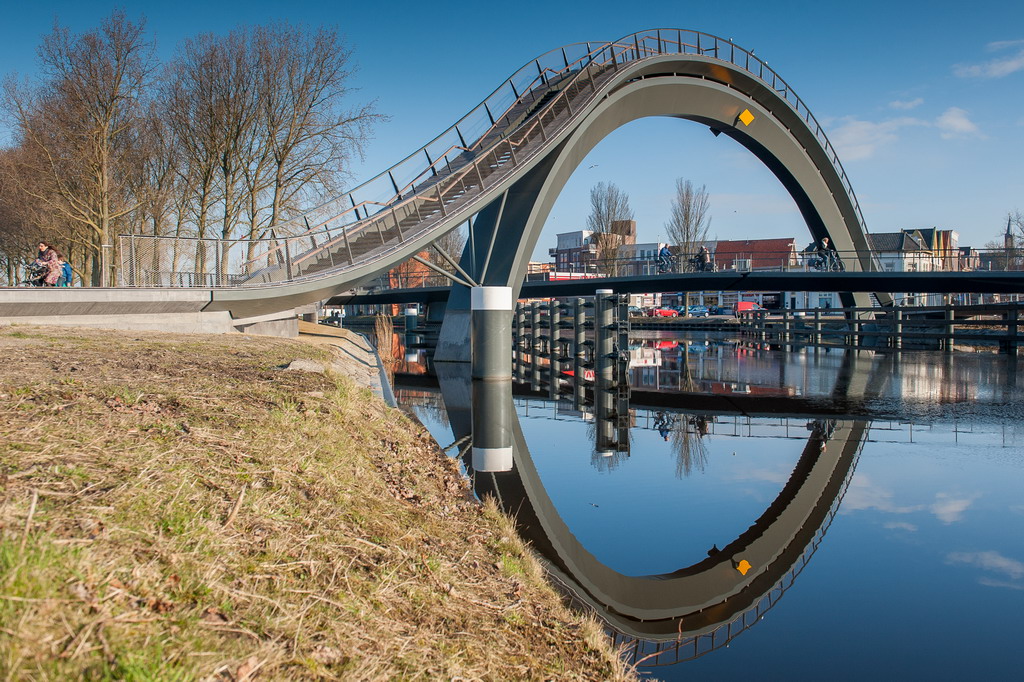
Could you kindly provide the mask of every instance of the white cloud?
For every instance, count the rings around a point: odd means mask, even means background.
[[[906,128],[933,128],[939,131],[940,137],[947,139],[963,137],[984,137],[977,125],[971,121],[966,110],[956,107],[950,107],[933,121],[914,117],[899,117],[876,122],[847,117],[837,120],[838,125],[828,134],[842,161],[870,159],[881,148],[891,146],[899,140],[899,132]]]
[[[911,100],[902,101],[898,100],[890,102],[888,106],[891,108],[899,110],[910,110],[915,108],[924,103],[924,99],[919,97]]]
[[[929,507],[929,511],[944,523],[949,524],[962,520],[963,515],[970,507],[976,497],[954,497],[945,493],[940,493],[936,495],[936,501]]]
[[[996,51],[1008,48],[1017,47],[1019,46],[1024,47],[1024,40],[1013,40],[1011,41],[995,41],[990,43],[985,47],[989,51]]]
[[[873,509],[884,512],[902,514],[910,513],[924,509],[920,506],[900,506],[894,503],[893,499],[894,495],[892,491],[884,489],[874,484],[867,475],[859,474],[852,481],[842,503],[842,511],[848,512]]]
[[[862,160],[872,157],[878,148],[890,145],[898,140],[897,133],[901,128],[927,126],[926,122],[915,118],[903,117],[880,122],[873,122],[847,117],[841,123],[829,136],[841,159],[846,160]]]
[[[741,481],[746,481],[765,482],[774,484],[783,485],[790,479],[791,472],[758,468],[745,470],[739,475],[734,478],[734,480]]]
[[[941,131],[940,136],[944,139],[949,139],[962,136],[980,136],[980,131],[976,125],[968,118],[968,112],[957,107],[951,107],[936,119],[935,126]]]
[[[960,563],[979,567],[987,571],[1001,574],[1012,580],[1021,580],[1024,576],[1024,564],[1020,561],[1007,557],[996,551],[986,551],[982,552],[954,552],[947,555],[947,562],[952,563]]]
[[[915,532],[919,529],[916,525],[906,522],[886,522],[883,527],[892,530],[905,530],[909,532]]]
[[[996,58],[980,64],[958,64],[953,67],[954,74],[960,77],[969,78],[984,78],[989,79],[1005,77],[1019,71],[1024,70],[1024,39],[1014,41],[1000,41],[991,43],[986,47],[990,51],[1015,50],[1013,54]]]
[[[1007,588],[1017,590],[1024,590],[1024,584],[996,580],[984,577],[979,580],[979,584],[986,586]]]

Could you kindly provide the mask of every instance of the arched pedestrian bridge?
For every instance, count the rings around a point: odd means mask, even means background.
[[[664,29],[639,32],[610,43],[581,43],[554,50],[526,64],[455,125],[393,167],[347,193],[288,222],[273,226],[272,238],[251,241],[183,239],[136,236],[120,238],[122,283],[132,288],[176,287],[199,293],[196,312],[230,314],[234,320],[271,315],[332,296],[386,272],[422,251],[441,236],[472,219],[470,241],[456,266],[458,281],[449,302],[449,311],[468,310],[468,286],[507,286],[517,293],[543,225],[561,189],[589,151],[609,133],[633,120],[651,115],[688,119],[736,140],[762,161],[792,195],[814,239],[828,236],[838,250],[865,254],[858,270],[872,270],[861,211],[839,159],[818,122],[786,81],[750,52],[727,40],[695,31]]]

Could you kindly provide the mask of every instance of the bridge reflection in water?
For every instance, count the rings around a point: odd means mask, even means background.
[[[492,496],[515,519],[522,535],[540,555],[551,577],[571,602],[599,614],[628,657],[642,668],[672,665],[721,648],[758,623],[792,586],[815,554],[844,501],[853,479],[865,443],[914,438],[913,418],[934,415],[936,400],[983,412],[1004,425],[1018,413],[1017,365],[996,356],[960,355],[952,365],[937,353],[902,361],[883,353],[846,352],[801,355],[694,340],[630,342],[635,351],[627,406],[601,414],[599,395],[603,390],[621,397],[622,386],[587,385],[586,397],[564,382],[554,394],[547,385],[469,382],[460,364],[438,364],[437,383],[397,380],[404,402],[426,406],[416,412],[428,423],[435,417],[450,426],[478,496]],[[700,471],[702,480],[679,480],[672,486],[649,480],[637,487],[638,476],[649,475],[663,437],[678,458],[677,479]],[[729,489],[751,486],[729,476],[755,464],[743,447],[768,455],[777,477],[761,479],[755,494],[729,498]],[[508,443],[513,455],[511,467],[476,472],[469,453],[476,444]],[[663,375],[652,385],[639,380],[653,366]],[[654,495],[688,499],[653,503]],[[622,552],[642,554],[649,549],[652,557],[622,557]],[[718,458],[725,451],[739,450],[739,458]],[[585,505],[591,499],[601,503],[599,511]],[[591,467],[580,463],[589,450]],[[724,480],[708,482],[725,469]],[[713,440],[713,459],[704,449]],[[954,420],[948,440],[956,440]],[[834,548],[825,564],[837,560]]]
[[[680,662],[723,646],[752,625],[777,602],[810,559],[824,535],[849,484],[867,428],[866,422],[812,414],[790,420],[805,435],[796,463],[778,494],[736,538],[710,548],[704,559],[657,574],[633,576],[609,566],[580,541],[560,513],[545,486],[524,435],[509,382],[469,382],[467,368],[456,363],[438,363],[440,393],[420,392],[418,400],[441,401],[477,495],[495,497],[502,509],[515,518],[520,532],[541,556],[550,576],[573,602],[599,613],[619,644],[627,644],[632,660],[645,666]],[[609,438],[618,456],[629,455],[629,426],[637,422],[637,411],[627,408],[628,421],[615,411],[602,413],[600,395],[613,387],[594,386],[594,407],[578,413],[593,423],[594,461],[609,462]],[[699,439],[710,415],[673,410],[672,421],[684,438]],[[478,447],[491,451],[507,445],[513,455],[507,467],[485,463],[487,471],[476,470]],[[647,427],[664,417],[664,410],[646,414]],[[529,398],[531,404],[556,405],[554,400]],[[417,400],[406,392],[406,403]]]

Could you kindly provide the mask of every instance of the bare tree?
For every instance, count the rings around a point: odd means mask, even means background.
[[[675,246],[680,258],[688,258],[696,254],[699,248],[707,239],[711,222],[709,211],[710,203],[708,194],[704,185],[697,189],[689,179],[676,178],[676,192],[671,205],[669,220],[665,225],[667,237],[670,243]],[[684,295],[684,305],[688,310],[690,301],[689,291]]]
[[[36,213],[31,197],[20,192],[5,191],[0,193],[0,282],[10,286],[17,284],[20,279],[24,266],[35,257],[36,250],[35,245],[41,240],[49,240],[50,236],[32,220]],[[17,170],[20,165],[14,157],[25,152],[18,148],[0,150],[0,186],[7,188],[13,187],[15,182],[25,182],[27,178],[16,178]]]
[[[224,37],[205,35],[185,43],[172,65],[167,88],[173,123],[184,150],[183,175],[193,188],[196,199],[193,215],[197,235],[206,236],[214,222],[219,222],[222,239],[263,238],[273,229],[280,236],[283,222],[301,213],[302,208],[340,192],[351,156],[360,154],[372,123],[381,119],[369,104],[347,109],[343,107],[350,92],[350,55],[333,28],[313,31],[283,23],[247,31],[239,29]],[[252,260],[255,248],[251,243],[247,259]]]
[[[373,123],[385,118],[374,112],[374,104],[351,104],[351,55],[334,28],[300,28],[286,23],[234,31],[226,36],[202,35],[183,42],[172,62],[161,72],[156,97],[146,98],[155,64],[141,21],[135,24],[116,11],[96,30],[75,36],[57,25],[40,47],[43,76],[35,83],[19,83],[13,76],[4,83],[4,105],[15,127],[14,147],[3,152],[6,224],[0,228],[10,238],[13,223],[56,238],[63,250],[80,254],[82,269],[97,284],[111,281],[116,233],[167,235],[233,240],[261,238],[304,210],[341,192],[352,156],[360,155]],[[172,254],[137,254],[154,270],[208,272],[213,253],[199,240],[194,248],[176,247]],[[6,238],[5,257],[21,247]],[[222,249],[222,267],[230,253]]]
[[[355,154],[360,156],[372,124],[384,118],[375,112],[373,102],[349,108],[342,107],[351,93],[351,55],[339,38],[336,30],[322,27],[313,32],[285,23],[255,29],[254,47],[259,75],[263,151],[269,161],[267,185],[270,191],[268,225],[275,225],[299,212],[301,207],[338,193],[342,182],[348,178],[347,166]]]
[[[606,274],[613,275],[617,274],[618,269],[616,260],[619,254],[619,248],[623,243],[623,237],[615,231],[615,223],[634,220],[634,211],[630,208],[628,195],[612,183],[600,182],[591,189],[590,194],[591,211],[587,219],[587,229],[593,232],[592,239],[596,249],[596,259],[601,270]]]
[[[41,183],[30,186],[21,182],[16,189],[30,194],[65,221],[86,232],[82,241],[88,246],[93,283],[108,285],[113,265],[113,235],[139,206],[128,186],[128,179],[138,172],[132,145],[144,108],[141,100],[153,67],[152,47],[144,39],[144,21],[133,23],[119,9],[102,21],[99,29],[75,36],[57,24],[39,48],[43,77],[36,85],[19,85],[12,77],[5,82],[5,107],[15,123],[17,141],[37,152],[20,157],[28,165],[20,170],[38,178]]]
[[[679,249],[681,254],[693,253],[707,240],[711,224],[709,195],[704,185],[697,189],[690,180],[679,178],[676,181],[676,191],[671,206],[669,219],[665,226],[668,241]]]

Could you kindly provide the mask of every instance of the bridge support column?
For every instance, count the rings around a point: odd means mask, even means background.
[[[614,311],[617,301],[611,289],[596,290],[594,327],[595,331],[595,367],[594,402],[597,431],[596,450],[600,456],[612,456],[615,450],[615,423],[613,419],[615,404],[614,384],[615,356],[613,351],[615,338]]]
[[[491,286],[489,287],[474,287],[471,291],[471,317],[472,378],[480,380],[512,380],[511,326],[513,305],[511,287]]]
[[[541,316],[540,303],[534,300],[531,304],[531,327],[530,346],[531,366],[530,379],[531,389],[536,391],[540,390],[541,380],[541,369],[539,359],[542,351],[541,330]]]
[[[552,299],[549,304],[549,340],[548,344],[549,376],[549,396],[553,399],[557,399],[559,395],[559,380],[561,372],[561,366],[559,337],[561,320],[560,304]]]
[[[596,342],[595,373],[606,385],[610,385],[614,377],[615,359],[613,351],[614,339],[614,321],[613,317],[614,307],[617,303],[612,291],[608,289],[601,289],[596,291],[595,304],[595,338]]]
[[[954,346],[954,334],[955,314],[954,309],[947,297],[944,313],[945,324],[944,329],[943,350],[947,353],[952,353]]]
[[[473,382],[472,391],[473,398],[472,417],[473,428],[472,467],[475,472],[485,473],[510,471],[513,467],[513,444],[512,423],[513,417],[511,380]]]
[[[585,383],[584,379],[585,369],[586,318],[585,299],[577,298],[574,303],[573,314],[573,370],[574,374],[573,387],[574,403],[578,409],[582,406],[585,400]]]
[[[1005,317],[1006,323],[1006,341],[1004,345],[1005,351],[1015,358],[1020,344],[1019,335],[1019,311],[1015,308],[1011,308],[1007,310]]]

